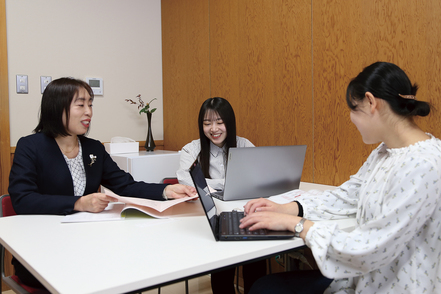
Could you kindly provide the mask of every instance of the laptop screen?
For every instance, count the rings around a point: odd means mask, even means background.
[[[267,197],[287,192],[291,190],[298,189],[301,180],[306,150],[306,145],[288,145],[284,146],[270,146],[235,148],[230,148],[229,153],[228,165],[226,173],[225,186],[223,197],[224,201],[248,199],[253,199],[261,197]]]
[[[196,160],[190,168],[190,174],[193,180],[196,189],[203,206],[206,215],[209,221],[214,234],[217,235],[217,228],[216,230],[217,222],[217,212],[215,204],[210,194],[209,189],[207,184],[201,168],[198,162]]]

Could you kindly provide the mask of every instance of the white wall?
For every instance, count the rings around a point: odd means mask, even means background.
[[[37,124],[41,99],[40,76],[50,76],[54,79],[65,76],[83,79],[87,77],[99,77],[104,79],[104,95],[95,97],[92,127],[88,136],[108,143],[113,136],[124,136],[140,141],[145,140],[147,127],[146,114],[139,115],[137,107],[124,101],[127,97],[133,99],[140,93],[145,103],[156,96],[152,106],[158,108],[152,119],[154,139],[163,140],[162,75],[161,20],[161,0],[63,0],[6,0],[6,11],[8,56],[11,146],[15,146],[20,137],[30,134]],[[29,94],[16,94],[16,74],[28,75],[29,83]]]

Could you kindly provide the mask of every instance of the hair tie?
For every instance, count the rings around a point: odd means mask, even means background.
[[[405,99],[409,99],[416,100],[416,97],[413,95],[404,95],[398,94],[399,96]]]

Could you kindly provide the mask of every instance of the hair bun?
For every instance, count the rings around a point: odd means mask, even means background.
[[[427,116],[430,112],[430,106],[427,102],[421,101],[415,101],[415,115],[417,115],[423,117]]]

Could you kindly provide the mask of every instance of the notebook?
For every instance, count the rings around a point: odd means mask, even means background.
[[[290,145],[286,146],[268,146],[258,147],[230,148],[229,151],[224,190],[212,193],[212,196],[224,201],[248,199],[271,196],[284,193],[299,188],[304,162],[306,150],[306,145]]]
[[[208,221],[216,241],[233,241],[256,240],[287,239],[294,237],[294,233],[289,231],[282,231],[260,230],[252,232],[245,230],[239,229],[239,221],[243,216],[243,212],[239,211],[235,211],[223,212],[218,216],[217,211],[213,198],[212,198],[205,178],[198,162],[196,160],[190,168],[190,174],[198,194]]]

